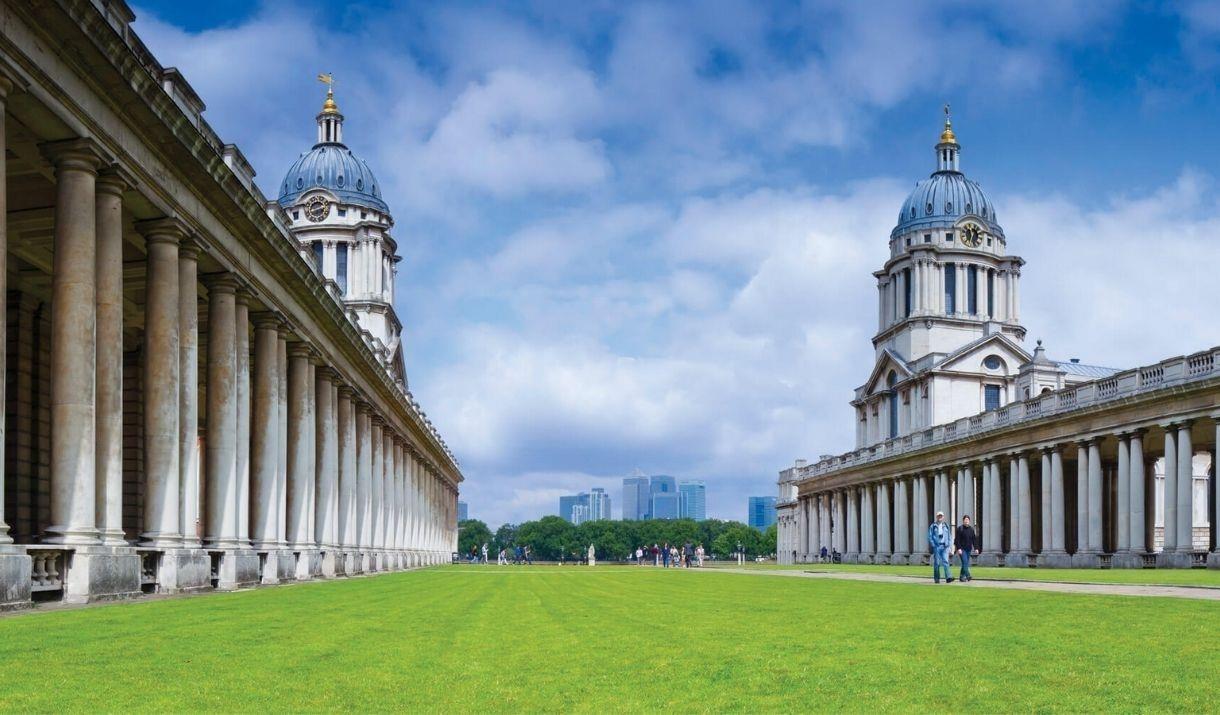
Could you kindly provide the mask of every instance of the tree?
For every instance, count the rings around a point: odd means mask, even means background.
[[[778,533],[777,524],[772,523],[763,533],[760,545],[763,549],[763,555],[778,554]]]
[[[519,526],[509,523],[499,526],[493,538],[493,548],[497,554],[502,549],[507,549],[510,555],[516,543],[516,534]]]
[[[574,544],[575,526],[561,517],[552,515],[544,517],[538,521],[526,522],[517,527],[516,543],[525,546],[529,546],[535,558],[545,560],[558,560],[561,553],[565,553]]]
[[[468,556],[472,546],[481,549],[483,544],[489,544],[489,550],[493,538],[490,530],[483,521],[475,519],[461,521],[458,526],[459,530],[458,551],[464,557]]]
[[[605,520],[583,522],[576,527],[574,537],[576,552],[580,555],[585,555],[590,544],[594,546],[596,555],[599,560],[623,560],[629,553],[633,553],[635,547],[627,537],[629,522]]]
[[[730,559],[737,550],[737,545],[741,544],[747,556],[752,556],[761,553],[770,553],[770,547],[764,549],[762,535],[758,530],[738,522],[731,522],[713,542],[713,551],[717,559]]]

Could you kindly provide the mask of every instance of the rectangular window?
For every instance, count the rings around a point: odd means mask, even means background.
[[[339,217],[345,217],[346,215],[346,209],[342,208],[338,208],[337,211]]]
[[[996,410],[1001,406],[1000,402],[1001,396],[1001,387],[997,385],[984,385],[985,395],[985,411]]]
[[[945,314],[952,315],[957,312],[956,299],[956,265],[949,263],[944,265],[945,298]]]
[[[947,243],[952,243],[954,238],[954,234],[951,232],[947,233],[946,234],[945,239]]]
[[[924,243],[926,244],[931,243],[932,239],[932,235],[930,234],[925,234],[924,237]]]
[[[994,272],[989,270],[987,274],[987,314],[993,318],[995,317],[995,311],[994,307],[995,303],[995,291]]]
[[[904,317],[910,316],[912,308],[913,290],[911,275],[911,269],[908,268],[903,271],[904,279]]]
[[[299,219],[299,211],[293,211],[292,213],[292,217],[295,221]]]
[[[322,242],[318,241],[318,242],[313,243],[312,247],[315,260],[316,269],[320,276],[323,274],[323,266],[324,246]]]
[[[905,239],[905,246],[910,247],[912,243],[912,239],[908,237],[908,238]]]
[[[338,244],[336,248],[336,281],[342,295],[346,295],[347,291],[347,256],[348,246],[345,244]]]
[[[967,298],[968,312],[971,314],[978,314],[978,268],[972,265],[967,267]]]

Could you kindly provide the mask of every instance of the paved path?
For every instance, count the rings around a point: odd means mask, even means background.
[[[1122,584],[1093,584],[1035,581],[979,579],[964,583],[956,581],[951,585],[937,584],[927,578],[923,578],[890,574],[839,571],[715,568],[707,571],[759,575],[848,580],[904,584],[946,588],[993,588],[1078,594],[1184,598],[1189,599],[1220,601],[1220,588]]]

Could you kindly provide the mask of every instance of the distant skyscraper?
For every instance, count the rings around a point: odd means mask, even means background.
[[[690,480],[679,483],[678,488],[680,496],[680,518],[688,518],[698,521],[706,520],[706,502],[705,485],[703,481]]]
[[[623,479],[622,520],[641,520],[650,518],[651,497],[648,477],[632,477]]]
[[[748,522],[750,526],[763,531],[769,526],[776,523],[776,496],[757,496],[748,498]]]
[[[651,512],[651,518],[658,519],[675,519],[680,517],[680,497],[677,490],[675,477],[664,475],[655,475],[650,478]]]
[[[464,521],[468,519],[468,507],[467,503],[462,501],[457,501],[458,517],[458,521]]]
[[[590,515],[590,508],[588,504],[577,504],[572,507],[571,517],[570,521],[574,524],[577,525],[591,520]]]
[[[589,513],[589,494],[583,492],[577,495],[561,496],[560,498],[559,515],[566,520],[573,523],[581,523],[575,520],[575,512],[577,507],[582,507],[583,520],[587,520]]]
[[[592,489],[589,495],[589,520],[607,520],[612,518],[611,509],[611,500],[609,495],[605,492],[604,488],[597,487]]]

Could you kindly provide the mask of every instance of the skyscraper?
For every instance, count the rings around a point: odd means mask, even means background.
[[[748,502],[748,522],[750,526],[762,531],[776,522],[776,496],[751,496]]]
[[[648,477],[630,477],[623,480],[622,520],[641,520],[651,518],[651,506],[649,482]]]
[[[680,518],[688,518],[698,521],[706,520],[706,491],[704,482],[696,480],[681,481],[678,486],[680,497]]]
[[[458,521],[464,521],[468,519],[468,506],[466,502],[458,500],[457,504],[458,514]]]
[[[675,478],[667,475],[655,475],[650,478],[651,514],[651,518],[658,519],[675,519],[680,517],[680,497],[677,491]]]
[[[604,488],[598,487],[592,489],[589,495],[589,520],[607,520],[612,518],[611,509],[611,500]]]
[[[589,513],[589,494],[583,492],[576,495],[560,496],[559,516],[575,524],[580,522],[576,520],[576,513],[577,507],[581,507],[582,521],[588,519]]]

